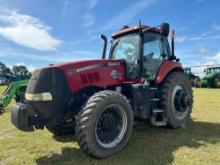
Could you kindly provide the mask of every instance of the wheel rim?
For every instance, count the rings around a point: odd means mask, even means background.
[[[176,117],[176,118],[180,119],[184,119],[186,116],[189,110],[190,103],[190,99],[188,94],[181,85],[176,85],[173,90],[172,95],[172,102],[171,107],[172,105],[172,110],[173,110]]]
[[[104,108],[104,109],[99,115],[96,124],[95,132],[96,138],[99,144],[100,145],[105,148],[111,148],[115,147],[118,143],[120,143],[123,138],[127,128],[127,117],[124,109],[122,106],[114,104],[112,104],[108,106]]]

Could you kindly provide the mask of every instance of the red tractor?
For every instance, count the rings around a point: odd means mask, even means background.
[[[156,27],[151,27],[142,25],[131,27],[126,26],[118,32],[114,33],[112,37],[111,47],[109,55],[109,59],[105,59],[107,43],[107,39],[103,34],[104,45],[102,59],[98,60],[93,60],[73,62],[57,65],[52,65],[35,71],[30,80],[27,87],[25,96],[26,100],[25,103],[19,103],[13,108],[12,115],[12,123],[19,129],[25,131],[32,131],[46,127],[51,132],[56,135],[60,135],[75,132],[80,147],[85,153],[99,158],[103,158],[111,155],[123,149],[128,142],[132,132],[134,118],[138,118],[150,122],[156,126],[169,126],[173,128],[179,128],[185,125],[190,116],[192,109],[193,100],[191,84],[185,75],[181,64],[174,54],[174,31],[172,31],[172,48],[171,50],[167,38],[169,34],[169,24],[164,23]]]

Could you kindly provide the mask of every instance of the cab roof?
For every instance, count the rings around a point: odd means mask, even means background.
[[[119,31],[112,34],[112,38],[115,38],[125,34],[131,33],[136,31],[145,29],[150,28],[151,28],[151,26],[145,25],[139,25],[135,26],[131,26],[133,27],[125,26]],[[158,28],[153,28],[155,29],[151,29],[151,31],[158,33],[160,33],[160,29]]]
[[[214,67],[210,67],[206,68],[206,70],[211,69],[220,69],[220,66],[216,66]]]

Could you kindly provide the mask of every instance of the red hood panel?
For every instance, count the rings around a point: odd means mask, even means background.
[[[122,84],[125,80],[125,61],[123,60],[89,60],[85,61],[80,61],[67,63],[63,64],[53,65],[46,67],[49,68],[53,67],[60,68],[64,72],[68,81],[68,83],[73,93],[77,92],[81,89],[88,87],[97,87],[104,88],[108,86],[113,86]]]
[[[96,60],[91,60],[75,61],[67,63],[60,64],[56,64],[46,67],[47,68],[53,67],[64,68],[68,68],[75,67],[77,68],[86,66],[99,63],[114,62],[126,62],[123,60],[109,60],[111,59],[107,60],[98,59]]]

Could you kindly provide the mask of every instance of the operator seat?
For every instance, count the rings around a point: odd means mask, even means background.
[[[152,58],[154,57],[154,53],[151,53],[147,55],[144,55],[143,65],[144,71],[144,77],[147,78],[153,79],[155,75],[156,70],[158,69],[161,64],[161,60],[156,58]]]

